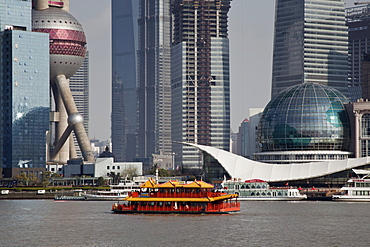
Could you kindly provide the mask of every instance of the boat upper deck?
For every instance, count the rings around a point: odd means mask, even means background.
[[[161,184],[157,184],[154,180],[149,180],[141,186],[140,191],[135,191],[129,192],[128,197],[124,200],[129,201],[187,201],[208,202],[221,200],[225,200],[238,197],[238,194],[228,194],[214,191],[214,185],[206,183],[202,181],[196,181],[189,183],[182,182],[176,181],[169,181],[165,183]]]

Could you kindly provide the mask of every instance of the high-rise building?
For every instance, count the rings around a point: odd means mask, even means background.
[[[228,13],[230,6],[230,0],[202,0],[198,1],[188,0],[174,0],[173,5],[173,11],[174,21],[172,55],[171,59],[172,63],[172,141],[181,142],[188,142],[217,147],[228,151],[230,139],[230,106],[229,83],[229,51],[228,28]],[[198,169],[202,167],[202,158],[199,152],[194,148],[174,143],[173,148],[175,155],[176,166],[180,165],[185,169]]]
[[[138,24],[139,35],[138,52],[138,127],[137,131],[138,145],[138,158],[143,159],[151,159],[153,154],[172,155],[171,128],[171,36],[172,32],[171,11],[171,0],[140,0],[140,10]]]
[[[346,95],[348,94],[347,72],[348,70],[348,32],[345,23],[345,17],[344,4],[342,0],[276,0],[275,26],[273,60],[272,87],[272,97],[276,95],[281,91],[293,85],[309,82],[317,83],[333,87]]]
[[[248,144],[247,142],[249,138],[249,121],[246,117],[246,120],[245,118],[241,124],[240,124],[237,135],[237,143],[236,152],[233,151],[233,153],[246,157],[245,155],[247,154],[248,148]]]
[[[239,148],[238,149],[239,153],[235,153],[250,159],[254,159],[254,154],[259,152],[258,135],[258,125],[262,115],[264,108],[249,108],[249,119],[245,119],[239,126],[238,139],[238,144]]]
[[[136,71],[137,60],[136,56],[137,44],[137,35],[138,31],[137,27],[138,11],[138,7],[139,1],[135,0],[111,0],[112,12],[112,105],[111,128],[112,150],[116,157],[117,161],[133,161],[137,153],[136,149],[137,145],[136,133],[137,127],[137,96],[136,92],[137,88],[136,76],[137,70]]]
[[[46,138],[49,128],[49,34],[31,31],[31,12],[32,8],[30,0],[0,0],[0,65],[0,160],[0,177],[15,177],[26,168],[29,175],[34,174],[37,178],[43,170],[44,172],[47,159]]]
[[[369,4],[365,5],[359,6],[354,7],[346,8],[346,22],[348,27],[349,45],[348,55],[349,59],[349,97],[352,102],[356,102],[356,99],[363,98],[362,91],[362,87],[363,81],[361,75],[361,70],[363,69],[363,65],[364,55],[370,52],[370,5]]]
[[[87,50],[86,54],[85,59],[80,68],[69,80],[70,82],[70,88],[77,107],[84,120],[83,123],[88,136],[89,130],[89,53]],[[77,142],[77,140],[74,136],[74,145],[77,152],[77,157],[82,157],[80,149]]]

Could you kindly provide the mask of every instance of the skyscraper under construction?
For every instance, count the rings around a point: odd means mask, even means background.
[[[179,142],[187,142],[213,146],[229,151],[230,127],[230,106],[229,83],[229,51],[228,28],[228,13],[231,0],[174,0],[172,8],[174,19],[173,39],[171,59],[172,93],[172,141]],[[173,148],[176,162],[176,167],[182,165],[184,169],[201,169],[201,155],[193,148],[174,143]]]

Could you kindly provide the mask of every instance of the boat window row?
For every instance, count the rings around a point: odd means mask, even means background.
[[[354,191],[353,190],[352,195],[361,196],[369,196],[370,195],[370,191]]]
[[[354,187],[370,187],[370,183],[356,183],[356,186]]]
[[[168,206],[166,207],[173,206],[185,206],[183,207],[190,206],[204,206],[205,204],[206,203],[196,202],[131,202],[130,201],[131,205],[135,205],[146,206],[146,205],[151,206]]]
[[[236,190],[241,189],[264,189],[268,187],[265,185],[260,185],[262,186],[258,185],[235,185],[235,189],[238,189]]]
[[[286,192],[250,192],[250,195],[248,195],[249,193],[246,194],[242,193],[243,194],[239,196],[275,196],[273,197],[278,196],[288,196],[288,193]],[[238,194],[241,194],[237,192],[235,192]]]

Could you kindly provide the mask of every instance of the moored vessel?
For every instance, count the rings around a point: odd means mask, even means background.
[[[140,184],[129,180],[121,180],[118,184],[110,185],[110,190],[104,191],[102,190],[94,192],[88,193],[82,193],[81,196],[83,196],[86,200],[103,201],[113,201],[124,200],[128,195],[128,193],[134,190],[139,190],[140,188]]]
[[[222,182],[222,191],[229,193],[233,193],[238,194],[238,200],[241,201],[290,201],[307,199],[306,195],[300,193],[299,189],[288,186],[284,187],[271,187],[266,181],[258,179],[254,179],[243,181],[238,180],[230,180]]]
[[[352,178],[347,181],[347,185],[341,188],[339,193],[332,196],[332,200],[334,201],[338,201],[361,202],[370,202],[370,178],[368,178],[370,174],[370,170],[366,170],[352,169],[355,174],[359,177],[355,178]]]
[[[231,194],[216,192],[215,193],[213,184],[209,184],[202,181],[196,181],[189,183],[174,181],[169,181],[158,185],[154,180],[151,179],[141,185],[139,191],[131,191],[126,199],[120,203],[116,203],[112,205],[112,211],[116,213],[147,213],[151,214],[158,213],[195,214],[222,214],[236,212],[240,211],[240,203],[236,200],[230,200],[237,198],[237,194]]]
[[[63,194],[59,195],[55,195],[54,200],[59,201],[74,200],[72,201],[81,200],[85,200],[85,197],[84,197],[80,195],[84,192],[83,191],[82,189],[77,189],[73,191],[73,195],[65,195]]]

